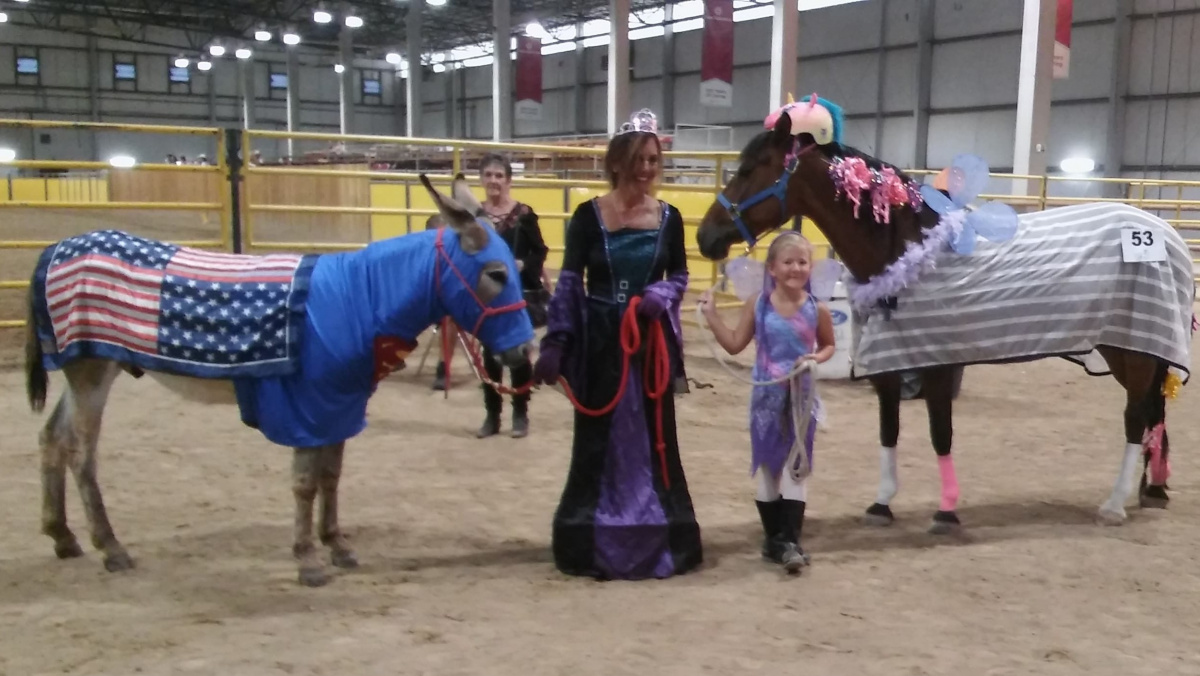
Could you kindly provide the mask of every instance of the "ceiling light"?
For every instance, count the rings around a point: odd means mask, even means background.
[[[344,66],[341,64],[335,64],[334,67],[335,72],[339,74],[343,73],[345,70]]]
[[[322,9],[316,9],[313,14],[313,21],[317,23],[328,23],[332,21],[332,15],[328,12]]]
[[[16,157],[16,151],[10,148],[0,148],[0,163],[7,163],[15,161]]]
[[[430,6],[438,7],[443,6],[447,4],[447,0],[426,0],[426,4]]]
[[[183,56],[175,58],[174,65],[178,68],[187,68],[189,65],[189,59]]]
[[[4,23],[8,21],[8,15],[4,12],[0,12],[0,23]]]
[[[25,3],[29,2],[29,0],[14,0],[17,2]]]
[[[544,40],[550,37],[547,32],[537,20],[534,20],[527,25],[525,32],[526,36]]]
[[[442,73],[447,69],[443,63],[434,63],[431,70],[435,73]]]
[[[283,42],[287,45],[296,45],[300,43],[301,39],[299,35],[291,31],[289,31],[283,34]]]
[[[396,52],[390,52],[385,56],[385,60],[390,64],[397,65],[401,63],[402,58],[400,54]]]
[[[1095,168],[1095,161],[1089,158],[1067,158],[1061,161],[1060,168],[1064,173],[1073,174],[1084,174],[1092,172]]]
[[[236,58],[244,60],[249,59],[252,55],[252,51],[248,48],[242,48],[236,49],[235,54]]]
[[[362,18],[354,15],[350,15],[345,17],[344,22],[347,27],[352,28],[358,28],[362,26],[364,22]]]
[[[136,159],[130,156],[124,155],[118,155],[110,158],[109,163],[111,166],[119,168],[129,168],[136,165]]]
[[[214,44],[209,47],[209,51],[212,56],[217,57],[222,56],[225,52],[225,48],[218,44]]]
[[[255,33],[255,40],[262,42],[267,42],[271,40],[272,36],[271,31],[264,29],[258,29]]]
[[[197,62],[197,66],[198,70],[203,71],[209,71],[212,67],[212,63],[207,60],[201,60]]]

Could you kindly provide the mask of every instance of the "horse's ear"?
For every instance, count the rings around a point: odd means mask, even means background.
[[[448,227],[454,229],[459,235],[461,245],[464,251],[469,254],[474,254],[483,249],[488,241],[488,233],[477,220],[475,215],[453,198],[445,196],[435,189],[425,173],[421,173],[418,178],[431,196]]]
[[[778,143],[783,143],[791,140],[791,133],[792,123],[791,116],[785,110],[777,119],[773,128],[773,134],[774,140]]]
[[[483,207],[471,191],[465,178],[464,174],[460,172],[456,175],[452,185],[452,189],[451,193],[455,200],[465,208],[472,212],[478,217],[484,213]]]

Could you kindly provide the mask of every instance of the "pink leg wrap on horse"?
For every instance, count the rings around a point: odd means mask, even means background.
[[[959,488],[955,472],[952,456],[938,456],[938,462],[942,485],[942,492],[939,510],[951,512],[955,510],[959,494]]]
[[[1165,422],[1160,422],[1154,427],[1146,431],[1143,436],[1142,445],[1149,457],[1149,485],[1160,486],[1165,484],[1170,475],[1169,462],[1164,453],[1163,444],[1163,437],[1165,429]]]

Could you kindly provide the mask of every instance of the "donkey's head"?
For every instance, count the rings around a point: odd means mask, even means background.
[[[510,249],[481,216],[482,207],[470,191],[462,174],[455,177],[449,197],[434,189],[426,174],[420,174],[420,180],[432,197],[446,226],[437,232],[437,296],[446,313],[462,328],[472,333],[506,365],[513,366],[522,363],[534,338],[534,331],[525,307],[519,275]]]

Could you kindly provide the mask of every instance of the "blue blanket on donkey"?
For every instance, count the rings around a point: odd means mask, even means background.
[[[137,237],[117,230],[103,230],[68,238],[44,250],[34,274],[34,309],[45,368],[54,370],[77,358],[108,358],[145,369],[202,378],[239,379],[293,374],[298,368],[310,279],[318,255],[235,255],[204,251]]]

